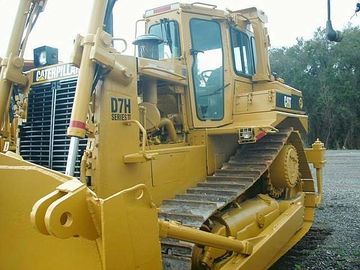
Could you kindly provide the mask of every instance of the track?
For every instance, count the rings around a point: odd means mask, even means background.
[[[177,195],[174,199],[164,200],[161,206],[159,215],[161,219],[178,221],[183,225],[195,228],[200,228],[204,222],[212,216],[215,212],[219,211],[232,202],[255,184],[268,169],[291,135],[293,129],[287,129],[274,134],[269,134],[256,143],[244,145],[240,147],[227,163],[223,164],[222,168],[216,171],[213,176],[208,176],[206,180],[198,183],[196,187],[190,188],[183,194]],[[192,255],[194,244],[167,238],[161,241],[162,244],[163,262],[164,269],[171,270],[178,270],[191,269],[192,259]]]

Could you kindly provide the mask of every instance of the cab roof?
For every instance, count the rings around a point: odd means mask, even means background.
[[[177,2],[171,4],[165,5],[151,9],[145,11],[144,18],[148,18],[154,16],[167,13],[176,11],[194,13],[202,14],[207,15],[218,16],[222,17],[226,16],[227,12],[217,9],[217,6],[215,5],[198,2],[190,3],[192,4],[182,3]]]

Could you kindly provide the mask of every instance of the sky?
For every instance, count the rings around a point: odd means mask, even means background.
[[[300,36],[309,40],[318,27],[325,27],[327,16],[327,0],[304,0],[300,1],[290,0],[203,0],[201,1],[216,5],[221,9],[237,10],[254,6],[264,11],[267,15],[269,20],[268,26],[272,47],[292,46]],[[66,63],[72,51],[73,40],[78,33],[85,35],[90,15],[93,0],[48,0],[45,10],[41,15],[30,37],[25,54],[25,59],[32,59],[32,50],[37,47],[48,45],[59,49],[59,58]],[[136,20],[141,19],[145,10],[174,2],[174,0],[155,0],[151,1],[141,0],[118,0],[114,10],[115,22],[115,37],[125,38],[130,45],[134,38]],[[350,19],[354,12],[357,0],[332,0],[332,18],[334,30],[341,30],[350,23],[354,26],[360,26],[360,14]],[[18,4],[20,0],[0,0],[0,58],[5,56],[7,45]],[[133,49],[131,44],[125,54],[133,54]],[[195,2],[185,0],[184,2]]]

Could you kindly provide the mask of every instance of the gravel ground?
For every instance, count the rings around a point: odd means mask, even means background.
[[[326,157],[327,161],[324,174],[324,200],[322,206],[316,212],[315,221],[312,228],[308,234],[292,249],[271,268],[271,270],[300,270],[311,269],[322,270],[343,269],[349,270],[360,269],[360,151],[356,151],[338,150],[340,151],[329,150]]]

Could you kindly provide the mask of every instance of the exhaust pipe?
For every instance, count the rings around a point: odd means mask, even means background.
[[[340,31],[335,31],[332,26],[331,18],[330,1],[331,0],[328,0],[327,2],[328,20],[327,18],[326,29],[327,39],[330,41],[340,42],[342,40],[342,36]]]

